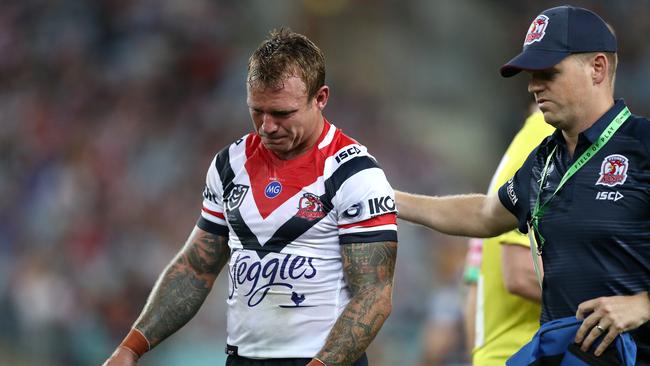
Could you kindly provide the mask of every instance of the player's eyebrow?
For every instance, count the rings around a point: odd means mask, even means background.
[[[265,110],[259,108],[251,107],[249,108],[255,112],[261,113],[265,112],[274,115],[288,115],[297,111],[299,110],[297,109],[290,109],[286,110],[282,109],[273,109],[265,111]]]

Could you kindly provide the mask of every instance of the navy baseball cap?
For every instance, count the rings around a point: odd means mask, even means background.
[[[606,24],[598,15],[587,9],[565,5],[545,10],[532,21],[525,38],[522,52],[500,68],[500,72],[503,77],[511,77],[523,70],[543,70],[554,66],[570,54],[590,52],[617,52],[617,40]]]

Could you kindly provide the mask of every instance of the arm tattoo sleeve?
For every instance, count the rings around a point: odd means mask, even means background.
[[[196,313],[209,293],[216,278],[229,257],[229,250],[226,237],[214,235],[196,228],[193,232],[185,245],[162,273],[153,289],[141,314],[134,326],[141,331],[149,341],[152,348],[186,324]]]
[[[340,316],[330,332],[325,345],[316,357],[324,361],[327,366],[344,365],[350,365],[360,357],[374,338],[389,315],[391,310],[392,287],[397,248],[397,242],[347,244],[342,247],[342,260],[347,283],[352,293],[352,298]]]

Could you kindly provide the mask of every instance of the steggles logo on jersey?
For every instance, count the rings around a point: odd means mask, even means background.
[[[299,199],[298,213],[297,211],[296,216],[310,221],[320,219],[326,215],[324,211],[323,204],[318,196],[311,193],[306,193]]]
[[[280,182],[276,181],[271,181],[266,187],[264,193],[265,191],[265,196],[270,199],[272,199],[276,197],[280,194],[282,190],[282,186]]]
[[[232,211],[238,208],[241,204],[245,196],[249,189],[249,186],[238,184],[236,184],[228,196],[225,200],[225,207],[227,211]]]
[[[228,298],[232,299],[236,290],[246,291],[242,295],[248,299],[246,304],[250,307],[255,307],[261,303],[272,289],[276,292],[280,292],[282,288],[293,289],[292,280],[310,279],[316,276],[317,271],[313,263],[314,258],[287,254],[282,258],[274,257],[267,261],[253,259],[249,253],[241,250],[237,250],[233,253],[235,261],[229,272],[231,286]],[[282,307],[308,307],[300,304],[305,300],[304,294],[300,295],[292,291],[292,295],[287,300],[297,305],[278,305]]]
[[[545,15],[539,15],[531,24],[525,38],[524,46],[527,46],[535,42],[540,42],[545,35],[545,30],[548,26],[549,18]]]
[[[604,158],[601,167],[600,176],[595,185],[602,185],[611,187],[622,184],[626,181],[628,166],[629,165],[628,160],[625,156],[617,154],[613,154]]]
[[[395,210],[395,203],[394,199],[390,196],[384,196],[386,197],[374,198],[368,199],[368,203],[370,215],[377,215],[385,213],[394,212]]]

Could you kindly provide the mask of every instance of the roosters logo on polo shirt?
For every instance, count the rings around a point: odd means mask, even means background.
[[[540,42],[543,38],[545,34],[545,29],[547,28],[549,19],[546,15],[539,15],[531,24],[525,38],[524,46],[527,46],[535,42]]]
[[[602,185],[610,187],[623,184],[626,180],[627,176],[628,164],[629,166],[628,160],[625,156],[617,154],[613,154],[604,158],[601,167],[600,176],[595,185]]]

